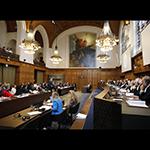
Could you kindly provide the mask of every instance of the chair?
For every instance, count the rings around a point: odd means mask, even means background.
[[[61,125],[66,124],[68,116],[68,109],[66,108],[61,114],[57,115],[51,115],[51,122],[57,122],[58,124],[58,129],[62,128],[61,127]]]
[[[47,121],[48,122],[51,115],[51,111],[46,111],[41,114],[35,117],[30,119],[30,117],[26,123],[21,126],[19,126],[19,129],[33,129],[42,130],[44,126],[45,127],[47,125]]]
[[[74,119],[74,116],[72,115],[76,115],[78,113],[79,105],[80,107],[80,102],[78,103],[74,106],[69,108],[68,114],[70,115],[71,121],[75,120]]]

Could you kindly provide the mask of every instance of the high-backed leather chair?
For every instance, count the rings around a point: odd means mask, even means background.
[[[68,115],[68,108],[66,108],[61,114],[57,115],[51,115],[51,119],[49,119],[53,122],[57,122],[58,124],[58,129],[62,128],[61,127],[61,125],[65,125],[67,123]]]
[[[71,119],[72,122],[74,120],[74,116],[72,115],[76,115],[78,113],[79,105],[80,107],[80,102],[79,102],[74,106],[69,108],[69,109],[68,113]]]

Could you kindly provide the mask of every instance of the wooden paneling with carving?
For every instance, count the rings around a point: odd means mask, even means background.
[[[150,65],[148,65],[144,66],[143,64],[143,60],[142,53],[139,53],[133,60],[134,66],[133,64],[134,68],[134,72],[135,74],[140,73],[146,72],[150,71]]]
[[[120,74],[121,76],[120,70],[119,68],[113,69],[97,69],[99,68],[91,69],[92,68],[84,69],[86,68],[78,69],[73,69],[70,68],[66,69],[52,69],[48,70],[46,74],[47,74],[47,76],[50,74],[64,74],[65,78],[65,80],[66,82],[75,83],[77,84],[79,90],[81,90],[83,86],[90,82],[91,82],[93,87],[94,89],[97,85],[97,82],[100,80],[116,80],[120,79]]]
[[[126,73],[122,74],[124,75],[124,78],[130,79],[134,79],[139,76],[144,75],[150,75],[150,65],[145,66],[143,65],[143,61],[142,52],[140,52],[140,53],[136,55],[136,56],[132,58],[132,69],[133,67],[132,71],[130,71]]]

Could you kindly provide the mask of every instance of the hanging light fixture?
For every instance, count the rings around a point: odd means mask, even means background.
[[[55,46],[54,55],[51,56],[50,59],[51,60],[53,64],[58,64],[63,60],[61,56],[59,56],[57,48],[57,45]]]
[[[110,28],[109,23],[110,22],[106,21],[104,23],[103,29],[101,33],[96,40],[96,46],[100,47],[101,51],[106,52],[113,50],[113,47],[117,44],[118,40],[116,39],[114,34],[112,32]]]
[[[58,64],[62,61],[63,61],[62,57],[61,57],[58,52],[57,41],[57,37],[56,39],[56,43],[54,51],[54,54],[50,57],[50,61],[51,60],[53,64]],[[52,22],[54,25],[56,24],[53,19]]]
[[[31,26],[32,21],[31,20],[29,27],[29,28],[26,32],[26,38],[23,40],[19,46],[20,47],[25,50],[23,51],[28,54],[34,54],[37,50],[41,48],[40,44],[36,41],[34,40],[32,27]]]
[[[110,58],[111,57],[107,54],[99,54],[96,59],[101,63],[107,63],[107,62]]]

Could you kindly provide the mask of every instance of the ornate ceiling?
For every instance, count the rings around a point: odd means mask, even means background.
[[[56,25],[55,26],[52,22],[52,20],[33,20],[31,21],[26,21],[27,28],[29,28],[29,26],[30,22],[33,28],[33,29],[39,25],[41,25],[46,29],[49,39],[49,44],[50,48],[56,36],[60,34],[62,32],[72,27],[87,25],[94,26],[102,28],[103,26],[104,21],[100,20],[60,20],[55,20]],[[120,20],[111,20],[109,21],[112,32],[117,36],[119,35],[119,32]],[[16,21],[6,21],[7,27],[7,31],[10,32],[16,32],[17,28],[16,27]]]

